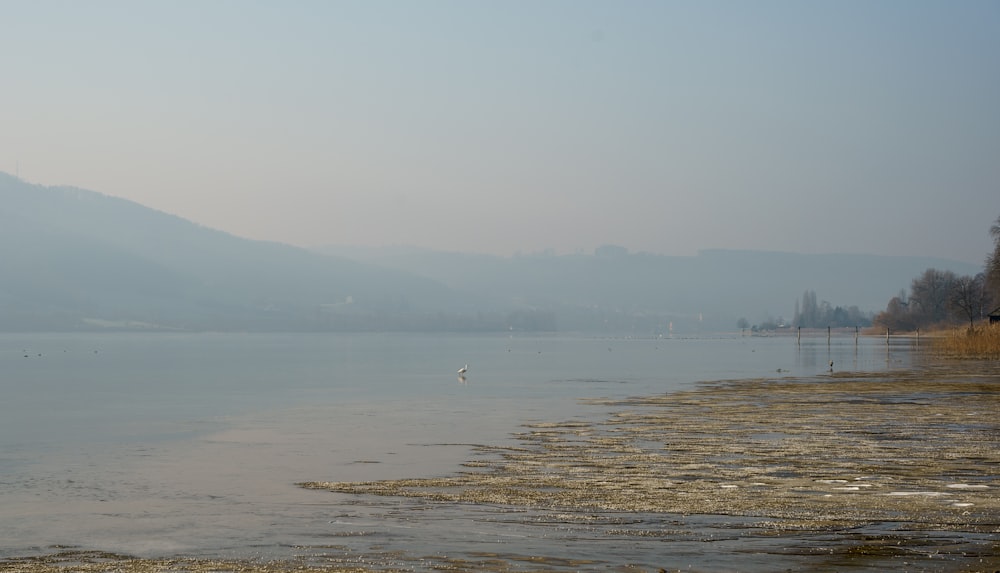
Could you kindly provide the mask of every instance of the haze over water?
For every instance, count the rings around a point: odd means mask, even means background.
[[[572,530],[556,543],[552,531],[495,524],[496,508],[355,497],[300,489],[294,484],[309,480],[345,481],[450,475],[472,456],[471,445],[509,445],[522,423],[604,418],[609,409],[580,403],[584,398],[641,396],[681,390],[700,380],[826,375],[830,359],[838,370],[875,371],[911,365],[910,342],[848,337],[816,338],[730,336],[662,339],[535,336],[189,334],[3,335],[0,422],[0,557],[49,552],[55,545],[147,556],[184,555],[276,558],[327,551],[365,552],[373,549],[458,553],[486,549],[551,556],[573,551],[615,563],[655,554],[656,545],[631,547],[629,556],[616,554],[615,543],[587,545]],[[471,370],[463,382],[455,371],[467,362]]]

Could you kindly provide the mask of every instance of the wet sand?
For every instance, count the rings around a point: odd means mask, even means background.
[[[56,571],[245,571],[478,570],[507,571],[580,570],[655,571],[659,568],[710,571],[838,570],[998,571],[1000,564],[1000,368],[994,363],[943,363],[913,371],[870,374],[837,373],[810,379],[783,378],[703,383],[691,391],[613,401],[589,400],[611,413],[604,421],[553,421],[524,427],[511,447],[479,446],[461,471],[447,477],[356,482],[305,482],[302,487],[352,496],[418,499],[431,504],[475,504],[508,509],[511,520],[534,521],[539,537],[570,527],[585,527],[596,543],[624,543],[638,538],[662,540],[661,559],[653,565],[650,558],[612,562],[552,554],[481,553],[459,556],[372,555],[349,562],[332,547],[326,559],[276,562],[131,559],[121,556],[77,552],[0,561],[0,570],[29,573]]]

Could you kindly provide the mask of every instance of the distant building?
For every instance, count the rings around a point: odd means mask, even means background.
[[[1000,323],[1000,307],[998,307],[988,313],[989,324],[993,324]]]

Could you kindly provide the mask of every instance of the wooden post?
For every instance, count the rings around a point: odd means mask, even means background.
[[[828,325],[828,345],[830,344],[831,340],[831,326]]]
[[[890,334],[889,328],[887,328],[886,331],[886,342],[887,346],[889,344]]]
[[[856,324],[855,331],[855,342],[856,346],[858,344],[859,336],[859,328]]]
[[[797,343],[800,344],[801,340],[801,326],[799,326],[797,330]]]

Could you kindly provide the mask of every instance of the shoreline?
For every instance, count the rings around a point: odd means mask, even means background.
[[[344,483],[305,482],[302,487],[350,493],[418,497],[451,502],[482,502],[567,509],[743,515],[817,521],[814,495],[832,499],[829,507],[837,522],[907,521],[954,525],[983,522],[1000,534],[1000,501],[989,495],[999,486],[995,470],[1000,468],[1000,426],[993,415],[1000,410],[1000,384],[971,373],[955,381],[952,374],[931,371],[875,374],[838,373],[813,379],[789,378],[702,383],[694,390],[625,400],[585,400],[617,411],[605,423],[549,422],[526,425],[517,448],[477,448],[481,454],[494,454],[492,460],[466,463],[467,470],[453,477]],[[728,494],[749,486],[761,494],[750,500]],[[943,496],[956,499],[949,504],[926,501]],[[607,475],[626,481],[627,488],[606,479]],[[530,481],[546,486],[529,488]]]

